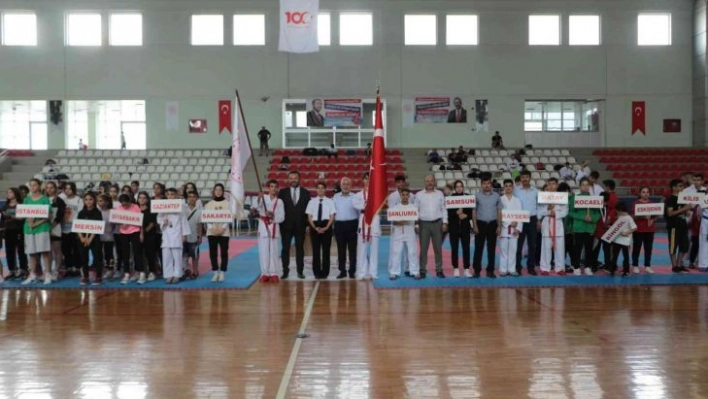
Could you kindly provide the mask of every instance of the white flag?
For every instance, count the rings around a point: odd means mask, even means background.
[[[280,0],[280,28],[279,51],[295,53],[310,53],[319,51],[318,36],[318,25],[317,20],[319,9],[319,0]]]
[[[251,151],[246,133],[246,128],[241,111],[241,107],[237,96],[234,103],[234,116],[232,138],[231,175],[230,176],[229,189],[231,193],[230,198],[231,211],[234,215],[238,215],[236,211],[243,209],[244,199],[244,190],[243,171],[251,155]]]
[[[175,131],[179,130],[179,103],[176,101],[169,101],[166,103],[165,116],[165,125],[166,131]]]

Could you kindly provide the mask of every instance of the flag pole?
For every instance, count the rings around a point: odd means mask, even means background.
[[[262,192],[263,188],[261,182],[257,164],[256,165],[255,157],[251,143],[250,136],[248,130],[244,112],[243,111],[242,104],[238,90],[235,90],[237,100],[240,114],[243,120],[243,126],[251,155],[251,159],[253,164],[256,176],[258,187],[259,192]],[[237,132],[233,132],[232,134],[237,134]]]

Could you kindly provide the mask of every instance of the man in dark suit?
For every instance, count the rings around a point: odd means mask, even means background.
[[[322,107],[322,99],[316,99],[312,101],[312,110],[307,112],[307,127],[324,127],[324,118],[321,113]]]
[[[283,271],[281,279],[287,279],[289,275],[290,251],[291,242],[293,237],[295,238],[297,272],[299,278],[304,279],[304,245],[307,223],[306,209],[310,199],[310,192],[300,187],[300,174],[296,171],[292,171],[288,173],[289,187],[281,189],[278,195],[279,199],[283,201],[285,213],[285,219],[280,225],[281,238],[282,242],[282,251],[281,256]]]
[[[455,97],[453,102],[455,109],[449,112],[447,123],[467,123],[467,112],[462,106],[462,102],[459,97]]]

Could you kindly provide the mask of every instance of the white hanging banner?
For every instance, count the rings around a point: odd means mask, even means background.
[[[317,19],[319,11],[319,0],[280,0],[280,24],[279,51],[295,53],[310,53],[319,51],[318,34],[318,26]]]

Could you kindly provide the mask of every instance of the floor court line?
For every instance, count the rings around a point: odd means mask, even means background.
[[[303,336],[306,332],[310,316],[318,290],[321,282],[317,281],[308,301],[308,302],[298,334],[295,340],[292,351],[285,370],[275,399],[281,399],[285,398],[295,364],[302,342],[305,337]]]

